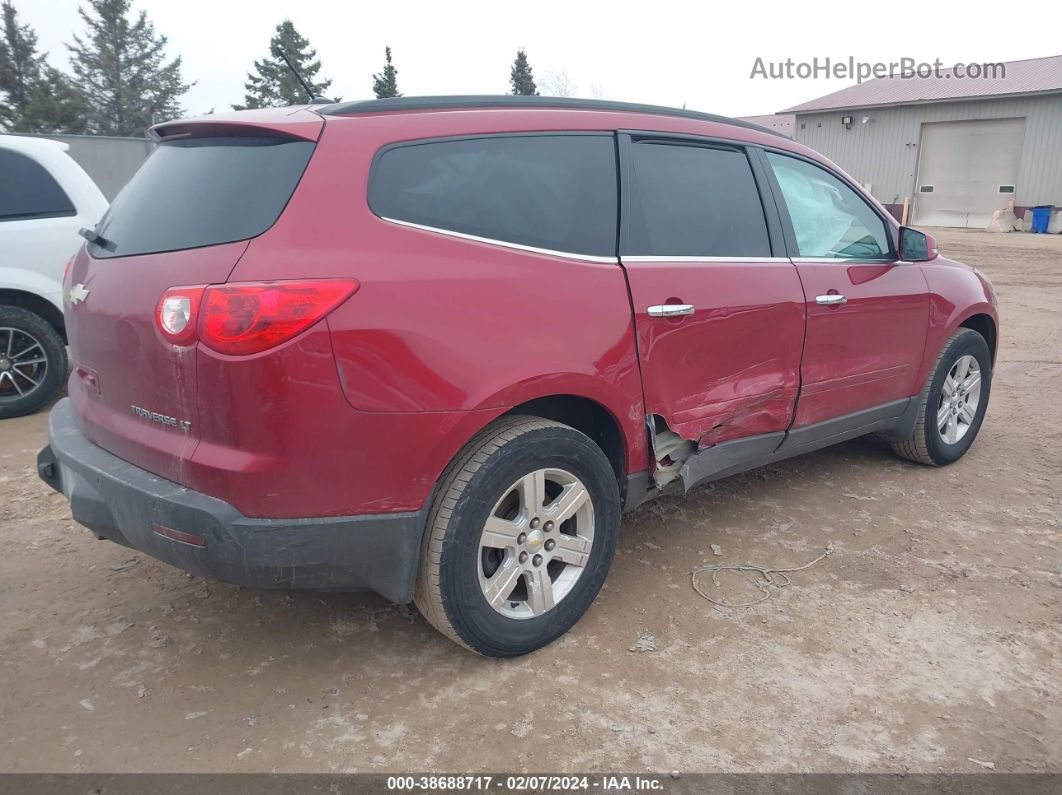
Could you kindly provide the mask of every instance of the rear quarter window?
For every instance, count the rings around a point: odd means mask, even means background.
[[[75,207],[53,176],[39,163],[23,154],[5,149],[0,149],[0,221],[26,220],[77,215]]]
[[[615,143],[611,135],[560,134],[556,135],[498,136],[397,145],[378,154],[369,185],[368,198],[371,209],[381,217],[497,241],[567,253],[610,257],[616,254],[617,190]]]
[[[278,137],[216,137],[163,141],[116,198],[96,230],[113,247],[112,251],[95,244],[89,248],[94,257],[128,256],[201,247],[249,239],[267,230],[279,217],[295,189],[315,148],[314,142]]]

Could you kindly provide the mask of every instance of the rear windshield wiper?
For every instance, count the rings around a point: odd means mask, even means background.
[[[111,252],[116,251],[116,244],[112,241],[99,234],[94,230],[86,228],[80,228],[78,234],[89,242]]]

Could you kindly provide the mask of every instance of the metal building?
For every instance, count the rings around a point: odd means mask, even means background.
[[[849,87],[781,112],[796,114],[794,138],[829,157],[872,192],[899,219],[906,199],[909,205],[909,222],[916,225],[985,228],[996,211],[1012,207],[1019,218],[1031,207],[1045,205],[1062,206],[1062,56],[1007,62],[1003,73],[993,77],[957,77],[950,69],[935,77],[883,78]]]
[[[793,114],[780,113],[776,114],[747,116],[737,118],[772,130],[790,138],[794,138],[795,118]]]

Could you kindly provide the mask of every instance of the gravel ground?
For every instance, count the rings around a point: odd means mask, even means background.
[[[615,566],[597,603],[572,632],[553,646],[522,659],[498,662],[473,656],[441,637],[413,612],[373,596],[258,592],[198,579],[90,535],[73,524],[64,501],[36,480],[33,458],[46,437],[46,414],[2,422],[0,452],[0,771],[384,771],[434,770],[903,772],[1062,771],[1062,356],[1062,237],[940,231],[941,250],[979,266],[993,278],[1002,299],[1002,339],[990,409],[978,441],[963,462],[935,470],[900,461],[876,442],[860,440],[720,482],[687,496],[653,502],[627,517]],[[703,563],[748,562],[783,568],[811,561],[832,543],[836,551],[765,603],[743,611],[716,608],[692,592],[689,570]],[[759,594],[747,581],[725,578],[720,596],[742,601]]]

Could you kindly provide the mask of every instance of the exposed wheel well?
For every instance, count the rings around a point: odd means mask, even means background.
[[[48,300],[30,292],[12,289],[0,289],[0,305],[16,306],[32,312],[38,315],[55,328],[65,342],[67,342],[63,314]]]
[[[991,317],[985,314],[978,314],[965,319],[959,326],[968,328],[978,332],[985,340],[989,348],[993,364],[994,364],[996,356],[997,334],[995,324]]]
[[[612,414],[600,404],[592,400],[574,395],[556,395],[532,400],[513,407],[507,414],[529,415],[552,420],[568,425],[582,432],[594,440],[607,456],[614,470],[622,492],[626,482],[626,446],[624,436]]]

